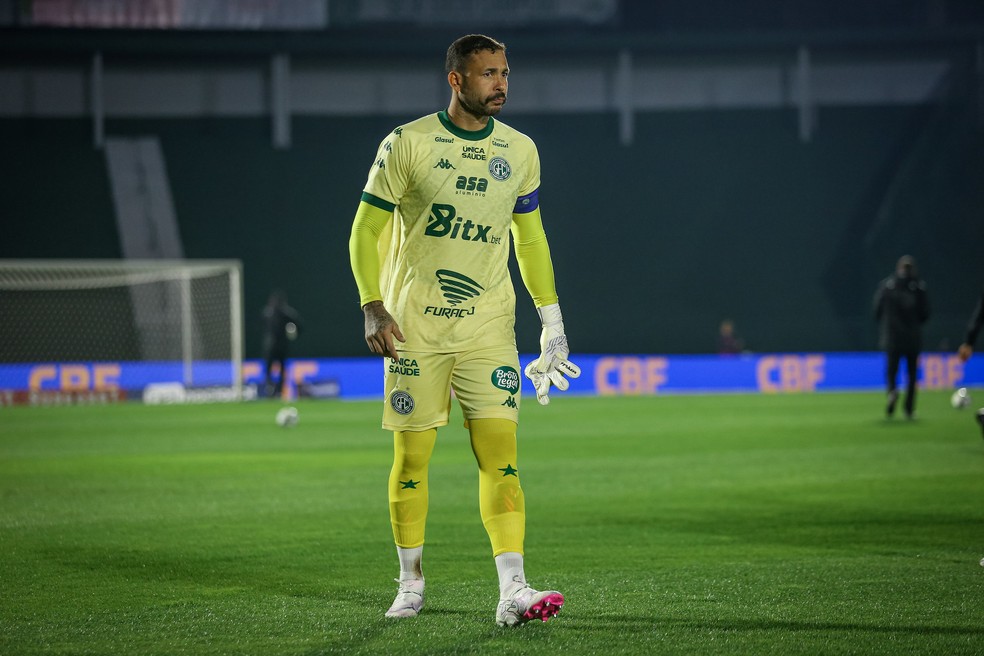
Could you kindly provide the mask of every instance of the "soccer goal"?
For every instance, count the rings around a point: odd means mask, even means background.
[[[122,385],[142,388],[148,383],[182,383],[185,387],[228,386],[236,399],[242,397],[243,327],[242,304],[242,264],[236,260],[146,260],[0,260],[0,365],[29,365],[41,363],[123,363],[134,373]]]

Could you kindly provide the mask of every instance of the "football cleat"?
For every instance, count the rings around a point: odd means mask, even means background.
[[[424,605],[424,580],[403,580],[395,579],[399,584],[399,588],[398,593],[391,607],[386,611],[385,616],[395,618],[404,618],[417,616]]]
[[[562,608],[565,600],[563,595],[556,591],[547,591],[539,592],[525,584],[508,598],[500,600],[496,610],[496,623],[500,626],[518,626],[536,618],[546,623],[551,617],[556,617]]]

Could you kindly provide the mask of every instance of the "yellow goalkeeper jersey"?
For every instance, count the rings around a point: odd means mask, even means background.
[[[450,353],[494,346],[515,345],[515,294],[508,268],[512,216],[537,210],[540,167],[536,146],[529,137],[492,118],[484,129],[472,132],[456,127],[443,110],[397,128],[381,142],[361,200],[394,214],[390,226],[380,238],[380,288],[385,306],[400,326],[407,342],[397,348],[409,351]]]

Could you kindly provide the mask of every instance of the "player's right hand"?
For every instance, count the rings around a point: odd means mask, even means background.
[[[384,357],[389,357],[395,361],[399,360],[394,339],[405,342],[406,340],[394,318],[385,308],[381,301],[373,301],[363,306],[365,318],[365,338],[371,352]]]
[[[959,346],[958,352],[958,356],[962,362],[966,362],[972,357],[973,353],[973,348],[969,343],[964,343]]]

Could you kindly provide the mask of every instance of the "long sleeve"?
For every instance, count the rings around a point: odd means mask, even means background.
[[[350,262],[359,292],[361,306],[376,300],[382,300],[379,281],[380,261],[377,245],[381,234],[393,215],[392,210],[386,210],[363,200],[360,203],[354,219],[349,244]]]
[[[513,215],[511,230],[513,237],[517,261],[524,284],[531,296],[536,307],[541,307],[558,302],[553,268],[549,247],[538,208],[532,211]]]

